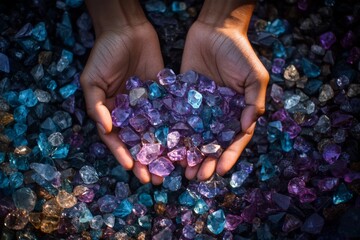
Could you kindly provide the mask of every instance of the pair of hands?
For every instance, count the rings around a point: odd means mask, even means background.
[[[211,177],[215,171],[222,176],[233,167],[254,133],[256,119],[265,111],[265,93],[269,77],[267,72],[253,50],[246,36],[247,24],[243,27],[239,27],[239,23],[230,17],[224,20],[221,26],[200,18],[191,26],[187,36],[182,61],[181,72],[193,70],[215,80],[217,84],[227,86],[244,95],[247,105],[242,114],[241,119],[242,132],[237,135],[234,141],[223,153],[218,160],[209,156],[199,165],[192,167],[186,166],[186,160],[179,163],[186,168],[185,175],[188,179],[206,180]],[[117,130],[112,128],[111,112],[114,107],[115,98],[118,93],[124,92],[126,79],[135,75],[143,79],[156,79],[156,74],[164,67],[158,37],[153,27],[147,20],[139,24],[123,26],[116,29],[107,29],[101,32],[97,31],[97,39],[81,77],[81,83],[84,93],[88,114],[97,124],[98,131],[101,139],[106,144],[120,164],[127,170],[132,170],[139,180],[143,183],[151,182],[158,185],[164,180],[160,177],[150,174],[147,167],[139,162],[133,160],[126,146],[117,136]]]

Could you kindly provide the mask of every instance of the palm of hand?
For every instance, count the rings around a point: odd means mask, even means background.
[[[263,113],[264,109],[266,87],[269,77],[267,72],[253,50],[246,36],[235,29],[231,28],[215,28],[201,22],[196,22],[190,29],[186,41],[181,70],[183,72],[192,69],[214,80],[220,85],[224,85],[234,89],[241,94],[245,94],[245,99],[248,106],[245,108],[241,117],[242,132],[237,136],[234,141],[222,155],[218,161],[213,158],[209,158],[205,159],[201,166],[187,167],[185,174],[190,179],[194,178],[197,174],[197,179],[204,180],[210,177],[215,171],[221,175],[225,174],[235,163],[243,150],[252,137],[257,117]]]

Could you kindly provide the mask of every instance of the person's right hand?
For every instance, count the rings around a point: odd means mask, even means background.
[[[156,79],[156,75],[163,67],[163,62],[157,35],[151,24],[147,21],[133,26],[123,26],[120,28],[107,29],[103,31],[97,31],[97,38],[81,77],[81,82],[86,102],[86,107],[88,115],[96,122],[98,131],[101,139],[106,144],[120,164],[127,170],[132,169],[134,173],[142,183],[146,183],[151,180],[154,184],[160,184],[163,178],[153,175],[151,176],[147,167],[138,162],[134,162],[132,157],[124,143],[118,137],[117,130],[112,127],[111,111],[114,107],[115,99],[116,95],[124,91],[126,80],[132,76],[137,76],[141,79]]]

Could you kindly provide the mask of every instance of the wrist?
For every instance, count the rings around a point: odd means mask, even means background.
[[[242,32],[246,34],[248,27],[253,11],[255,7],[255,0],[226,0],[222,1],[216,0],[205,0],[201,11],[197,20],[198,21],[213,27],[228,28],[235,28]]]
[[[127,0],[108,0],[104,1],[96,0],[86,0],[86,4],[90,14],[92,18],[94,29],[97,36],[101,34],[102,32],[112,30],[118,30],[124,27],[132,27],[146,23],[148,21],[144,13],[140,4],[137,0],[125,1]]]

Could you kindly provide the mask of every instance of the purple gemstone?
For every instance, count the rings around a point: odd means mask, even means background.
[[[201,92],[207,92],[214,93],[215,89],[216,89],[216,85],[214,81],[208,78],[203,75],[199,75],[199,80],[198,91]]]
[[[168,159],[164,157],[161,157],[153,161],[149,164],[149,169],[150,173],[154,174],[158,176],[164,177],[169,175],[175,168],[171,161]]]
[[[235,134],[235,131],[229,129],[221,131],[218,135],[217,138],[217,139],[220,145],[224,148],[228,147],[234,138]]]
[[[89,203],[91,203],[93,200],[95,196],[95,194],[94,190],[90,188],[86,188],[86,189],[81,195],[77,196],[78,200],[82,202]]]
[[[284,222],[282,228],[283,231],[287,233],[292,231],[300,227],[301,227],[302,223],[298,218],[290,214],[286,214]]]
[[[347,59],[347,63],[352,64],[356,63],[360,58],[360,48],[358,47],[353,47],[350,51],[350,53]]]
[[[120,108],[116,108],[112,111],[111,115],[113,124],[115,127],[122,127],[127,125],[127,120],[132,113],[132,109],[131,108],[125,109]]]
[[[118,202],[117,204],[115,196],[111,195],[104,195],[104,196],[98,199],[97,203],[100,211],[104,213],[109,213],[114,211],[118,205]]]
[[[126,90],[130,91],[131,90],[135,88],[142,87],[143,85],[142,81],[137,77],[135,76],[131,77],[126,81]]]
[[[186,238],[184,239],[193,239],[195,238],[197,234],[193,226],[189,225],[185,225],[182,231],[182,235]]]
[[[344,175],[344,181],[348,183],[350,183],[356,180],[360,179],[360,172],[350,172]]]
[[[142,141],[144,144],[149,143],[156,143],[157,141],[153,132],[145,132],[142,136]]]
[[[334,164],[339,157],[341,153],[341,147],[338,145],[333,143],[329,143],[331,144],[328,144],[324,147],[322,157],[323,155],[323,159],[330,164]]]
[[[171,129],[173,131],[178,131],[181,135],[185,136],[189,135],[192,131],[192,130],[186,123],[182,122],[179,122],[175,124]]]
[[[291,198],[288,196],[274,192],[271,196],[272,201],[278,205],[282,210],[287,210],[289,207],[291,202]]]
[[[285,60],[281,58],[275,58],[274,60],[273,58],[272,73],[277,74],[281,74],[283,70],[283,68],[285,64]]]
[[[242,211],[241,216],[244,222],[251,223],[252,223],[253,220],[256,216],[257,212],[257,208],[256,204],[253,203],[248,206]]]
[[[134,116],[129,119],[129,124],[133,127],[135,131],[139,132],[143,132],[144,131],[148,128],[149,124],[148,120],[144,115],[140,114]]]
[[[94,156],[98,158],[102,158],[106,157],[107,153],[107,149],[105,145],[105,144],[97,142],[92,144],[91,143],[89,150],[90,153],[94,155]]]
[[[352,32],[351,30],[347,32],[341,40],[340,42],[343,47],[343,48],[347,49],[353,46],[355,41],[355,36],[353,32],[353,30]]]
[[[173,110],[173,104],[174,100],[172,96],[170,95],[166,96],[162,99],[162,101],[163,103],[168,110]]]
[[[219,133],[224,129],[225,125],[221,122],[217,121],[213,121],[210,125],[210,131],[211,129],[212,133],[217,134]]]
[[[126,144],[132,147],[139,143],[140,141],[140,136],[133,131],[130,127],[124,127],[126,128],[122,128],[119,132],[119,138]]]
[[[189,149],[186,154],[187,158],[187,162],[190,167],[196,166],[197,164],[201,163],[204,157],[200,150],[198,148],[194,147],[193,147]]]
[[[318,214],[316,213],[314,213],[306,219],[302,227],[301,228],[302,231],[305,232],[313,234],[319,234],[321,231],[323,227],[325,222],[323,218]]]
[[[344,114],[339,111],[338,111],[331,114],[331,123],[333,127],[338,127],[347,128],[351,127],[351,126],[353,122],[353,116],[348,114]]]
[[[332,45],[336,42],[336,37],[334,33],[331,32],[327,32],[323,34],[320,37],[320,42],[324,49],[330,49]]]
[[[145,165],[147,165],[149,164],[159,156],[161,151],[160,143],[157,143],[153,144],[144,144],[141,149],[137,154],[136,157],[139,162]]]
[[[315,201],[317,197],[316,192],[314,188],[302,188],[302,189],[299,194],[299,199],[301,203],[309,203]]]
[[[194,221],[194,217],[192,213],[192,210],[189,210],[187,211],[181,215],[181,221],[182,225],[191,225]]]
[[[201,146],[201,152],[206,156],[211,156],[215,158],[219,158],[223,151],[223,150],[219,144],[218,145],[216,141],[213,142],[206,145]]]
[[[196,84],[198,80],[198,73],[194,71],[190,70],[191,71],[188,71],[182,74],[178,75],[178,76],[180,80],[181,81],[189,84],[192,85]]]
[[[161,85],[170,85],[174,83],[175,83],[176,79],[176,74],[171,69],[165,68],[166,69],[162,69],[157,75],[157,77]]]
[[[144,216],[147,212],[147,207],[142,204],[136,203],[134,203],[133,206],[132,212],[137,216]]]
[[[323,179],[322,179],[317,182],[317,186],[319,189],[319,190],[323,192],[328,191],[332,191],[339,183],[339,179],[337,178],[332,177],[328,177]]]
[[[172,110],[176,113],[182,115],[186,115],[190,113],[191,109],[191,105],[187,103],[184,99],[179,99],[178,97],[173,103],[173,108]]]
[[[236,91],[235,91],[232,89],[228,87],[220,87],[220,85],[217,89],[220,94],[225,97],[232,97],[236,95],[237,94]]]
[[[146,113],[146,114],[151,125],[155,126],[159,126],[163,121],[162,121],[160,112],[158,110],[154,109],[149,109]]]
[[[197,147],[201,145],[203,143],[203,139],[201,135],[202,134],[192,134],[190,138],[191,144],[189,145]]]
[[[288,191],[290,194],[299,195],[303,188],[304,190],[305,186],[305,183],[303,179],[297,177],[292,179],[288,182]]]
[[[167,136],[167,147],[170,149],[174,148],[179,143],[180,139],[180,137],[181,137],[179,132],[177,131],[172,131],[174,132],[170,132]]]
[[[226,216],[225,229],[230,230],[228,231],[232,231],[236,229],[243,221],[242,217],[238,215],[228,214]]]
[[[118,108],[126,109],[129,108],[129,96],[126,94],[118,94],[115,99],[115,107]]]
[[[278,85],[274,83],[273,85],[272,83],[271,91],[270,95],[272,99],[275,103],[278,103],[283,101],[283,88],[282,88]]]
[[[180,84],[182,83],[176,82],[174,84],[168,85],[166,87],[167,91],[173,95],[179,97],[184,97],[185,93],[186,93],[188,88],[188,84],[186,83]]]
[[[168,158],[172,161],[179,161],[185,159],[187,151],[186,153],[186,147],[179,147],[181,148],[177,148],[167,153]]]

